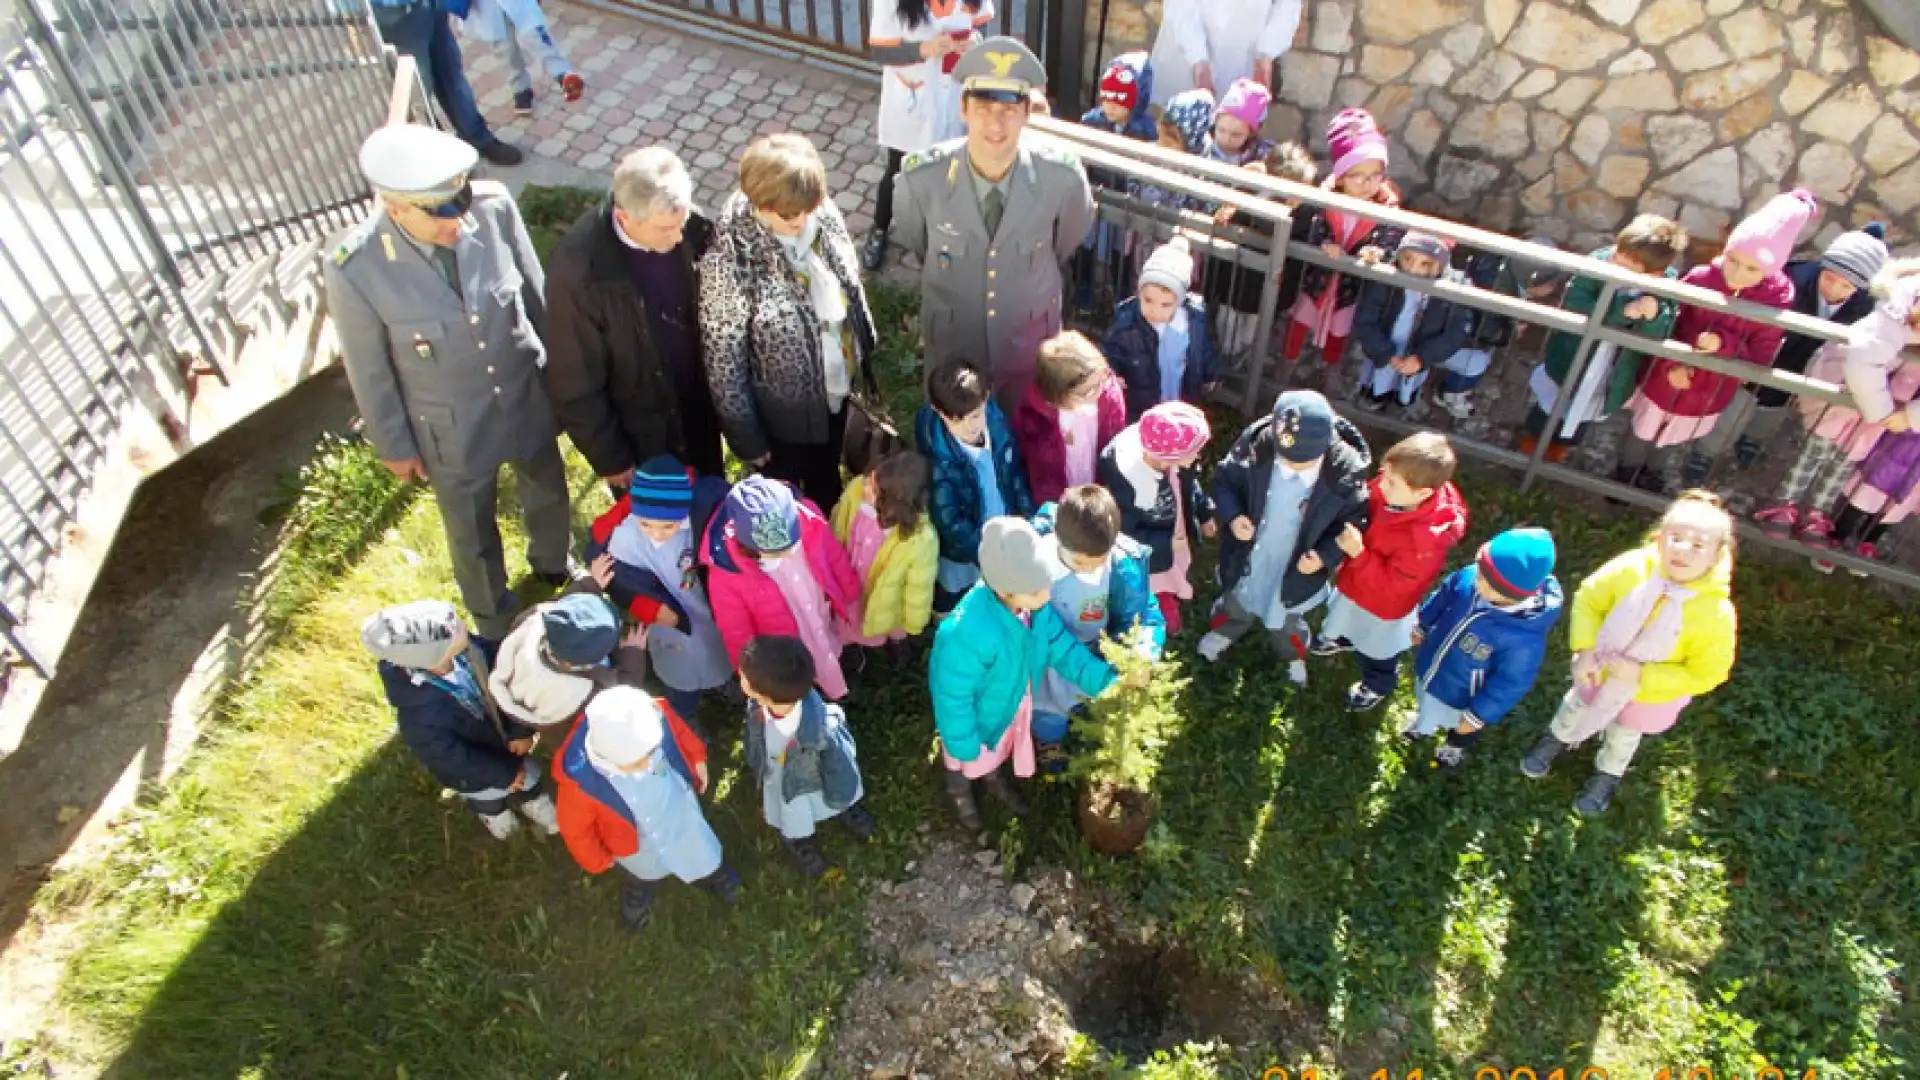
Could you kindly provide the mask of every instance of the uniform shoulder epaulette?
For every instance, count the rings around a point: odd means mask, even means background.
[[[1049,162],[1070,168],[1079,169],[1082,164],[1077,154],[1072,150],[1058,143],[1050,141],[1033,145],[1030,150],[1036,159]]]
[[[344,266],[348,260],[365,246],[373,234],[378,223],[378,217],[373,217],[367,221],[352,227],[344,233],[329,255],[331,260],[335,266]]]
[[[921,167],[943,161],[950,157],[954,149],[953,144],[942,143],[924,150],[910,153],[902,160],[902,172],[913,171]]]

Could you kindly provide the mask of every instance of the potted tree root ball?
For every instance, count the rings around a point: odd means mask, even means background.
[[[1165,745],[1179,722],[1175,698],[1187,684],[1175,662],[1149,660],[1142,647],[1145,631],[1137,629],[1120,642],[1103,637],[1100,644],[1103,657],[1119,671],[1112,688],[1088,703],[1089,718],[1077,726],[1087,745],[1070,763],[1068,777],[1083,783],[1077,809],[1078,824],[1084,837],[1096,851],[1115,856],[1132,854],[1143,845],[1158,807],[1152,790]]]

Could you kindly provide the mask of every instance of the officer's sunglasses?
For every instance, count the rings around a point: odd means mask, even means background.
[[[444,220],[456,219],[465,215],[471,207],[473,200],[473,190],[470,182],[464,184],[451,198],[446,201],[433,205],[415,204],[417,208],[432,217]]]

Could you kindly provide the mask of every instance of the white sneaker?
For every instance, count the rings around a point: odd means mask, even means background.
[[[1210,662],[1217,662],[1221,654],[1233,643],[1231,639],[1216,632],[1208,632],[1200,641],[1197,646],[1197,651],[1201,657]]]
[[[510,810],[502,813],[487,815],[480,815],[480,819],[495,839],[505,840],[514,835],[520,827],[519,820]]]
[[[546,835],[557,835],[560,831],[553,802],[549,796],[544,794],[520,805],[518,809],[522,815],[544,831]]]
[[[1294,685],[1302,687],[1306,686],[1308,682],[1308,669],[1304,660],[1295,659],[1289,663],[1289,679]]]
[[[1463,420],[1470,418],[1474,413],[1474,406],[1466,393],[1462,392],[1441,393],[1436,396],[1437,403],[1456,420]]]

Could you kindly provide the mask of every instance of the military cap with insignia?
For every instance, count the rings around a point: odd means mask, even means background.
[[[359,167],[371,186],[383,195],[424,206],[447,202],[466,191],[468,179],[480,156],[472,146],[457,137],[434,128],[413,124],[386,125],[373,132],[363,143],[359,155]]]
[[[1034,53],[1023,43],[1015,38],[1000,36],[987,39],[962,55],[951,76],[961,82],[964,95],[1006,103],[1016,103],[1028,100],[1029,91],[1036,87],[1044,88],[1047,81],[1046,70]]]

